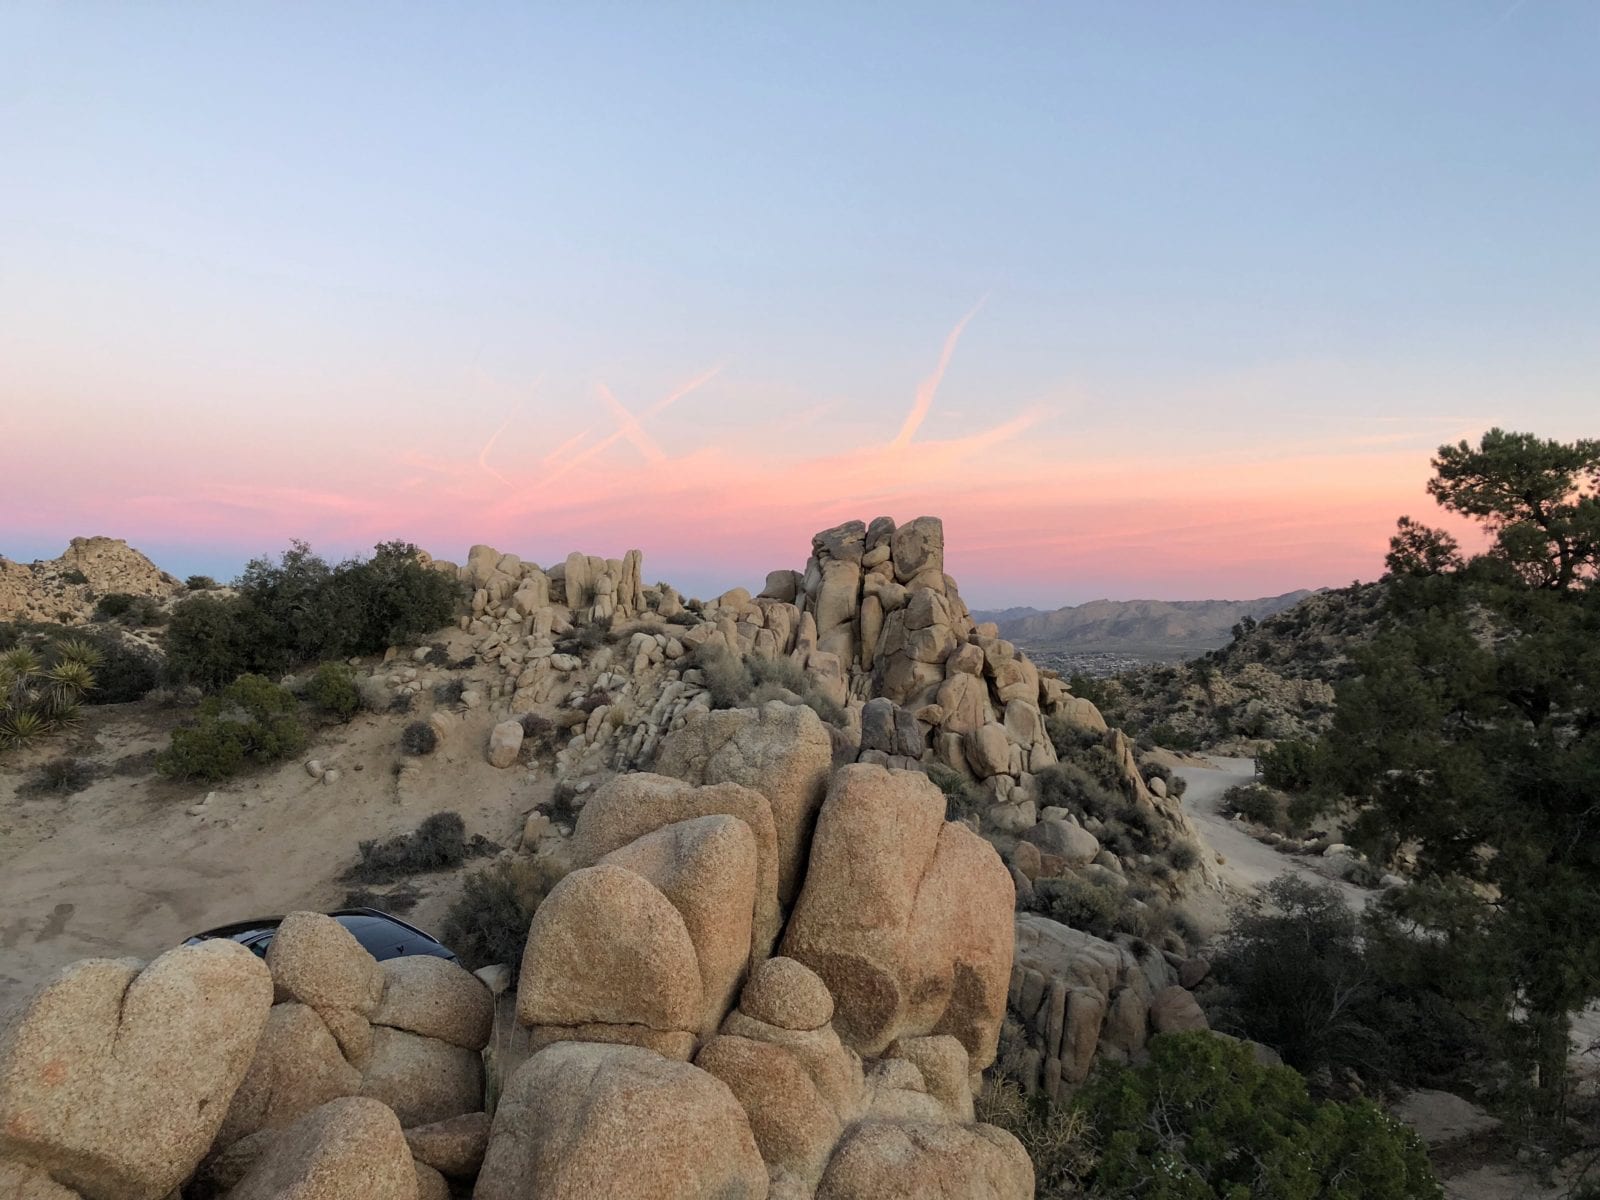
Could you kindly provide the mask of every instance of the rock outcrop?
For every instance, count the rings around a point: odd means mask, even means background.
[[[0,1036],[0,1158],[28,1166],[92,1200],[160,1200],[191,1175],[221,1127],[234,1092],[246,1076],[271,1004],[273,987],[266,968],[245,948],[224,940],[170,950],[145,967],[133,960],[86,960],[65,969],[14,1015]]]
[[[80,624],[91,617],[98,597],[115,593],[169,600],[183,591],[183,584],[122,540],[99,536],[74,538],[59,558],[24,564],[0,557],[0,621],[34,621]]]

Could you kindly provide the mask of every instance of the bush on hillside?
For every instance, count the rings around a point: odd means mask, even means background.
[[[1286,739],[1263,751],[1256,758],[1257,769],[1266,786],[1288,792],[1306,792],[1317,785],[1322,774],[1316,743],[1292,739]]]
[[[206,575],[196,574],[188,577],[185,582],[185,586],[188,591],[193,592],[216,590],[219,585],[215,579]]]
[[[433,814],[422,821],[414,831],[382,840],[364,840],[358,844],[359,860],[340,877],[346,881],[371,884],[392,882],[410,875],[458,867],[466,860],[469,850],[463,818],[456,812],[445,811]]]
[[[805,706],[812,708],[824,722],[837,726],[845,720],[846,714],[842,707],[819,690],[811,679],[795,664],[786,659],[774,660],[735,656],[719,643],[709,642],[695,650],[693,666],[700,670],[714,710],[756,706],[767,698],[781,698],[774,689],[780,688],[798,697]]]
[[[1288,1064],[1310,1075],[1335,1070],[1352,1072],[1374,1086],[1441,1086],[1458,1081],[1486,1053],[1483,1039],[1463,1013],[1462,1003],[1481,992],[1494,969],[1464,959],[1454,946],[1417,939],[1380,907],[1364,921],[1349,909],[1339,891],[1286,874],[1266,885],[1261,909],[1239,916],[1214,955],[1215,976],[1225,989],[1213,1015],[1215,1026],[1273,1047]]]
[[[174,610],[168,641],[168,669],[174,681],[215,689],[242,672],[278,675],[304,662],[373,654],[443,626],[451,620],[462,589],[455,579],[420,562],[415,546],[400,542],[381,543],[371,558],[330,565],[299,541],[276,560],[253,560],[235,584],[237,595],[227,598],[197,593],[180,602]]]
[[[342,722],[348,722],[361,708],[362,702],[354,671],[349,665],[341,662],[329,662],[319,666],[306,686],[306,697],[320,711]]]
[[[561,878],[549,859],[537,858],[503,859],[465,876],[460,895],[450,907],[442,924],[441,937],[470,971],[494,964],[506,964],[510,969],[514,980],[518,975],[531,921],[540,903]]]
[[[1150,1040],[1148,1061],[1143,1066],[1101,1068],[1075,1097],[1072,1107],[1084,1117],[1098,1158],[1084,1176],[1089,1196],[1170,1200],[1228,1200],[1256,1196],[1293,1200],[1437,1200],[1442,1194],[1417,1135],[1367,1099],[1345,1104],[1312,1100],[1303,1077],[1290,1068],[1258,1065],[1248,1047],[1204,1032],[1160,1035]]]
[[[276,762],[303,749],[307,739],[293,695],[259,675],[242,675],[219,694],[202,701],[197,721],[174,730],[168,747],[156,757],[156,770],[174,779],[216,781],[234,774],[248,762],[263,764]]]
[[[1286,803],[1282,797],[1269,788],[1259,784],[1247,784],[1227,788],[1221,799],[1221,806],[1224,812],[1234,814],[1246,820],[1278,832],[1288,832],[1289,824]]]

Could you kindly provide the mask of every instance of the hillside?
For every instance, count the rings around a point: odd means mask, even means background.
[[[1333,710],[1335,685],[1351,673],[1350,650],[1371,638],[1378,628],[1385,585],[1377,582],[1306,594],[1294,605],[1260,620],[1244,618],[1237,637],[1187,663],[1151,666],[1125,672],[1095,688],[1093,696],[1111,719],[1144,739],[1175,748],[1231,749],[1250,753],[1264,740],[1309,736],[1325,731]]]
[[[40,621],[79,625],[91,618],[97,599],[113,593],[167,600],[184,590],[181,582],[121,539],[97,536],[74,538],[58,558],[23,564],[0,555],[0,621]]]
[[[1304,589],[1281,595],[1247,600],[1162,601],[1158,600],[1098,600],[1048,611],[1025,608],[973,613],[976,620],[996,622],[1003,637],[1021,647],[1042,664],[1073,672],[1088,664],[1071,660],[1089,656],[1155,661],[1180,661],[1227,644],[1234,627],[1246,619],[1258,621],[1289,608],[1313,593]]]

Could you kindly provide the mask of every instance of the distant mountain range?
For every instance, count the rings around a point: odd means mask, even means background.
[[[1259,621],[1294,605],[1313,592],[1303,589],[1277,596],[1245,600],[1161,601],[1157,600],[1097,601],[1045,611],[1025,607],[972,612],[978,622],[993,621],[998,625],[1002,636],[1032,654],[1120,654],[1138,658],[1179,660],[1228,644],[1234,626],[1247,617]]]

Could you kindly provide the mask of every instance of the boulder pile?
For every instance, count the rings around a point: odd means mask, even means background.
[[[514,1005],[530,1052],[486,1085],[485,1058],[496,1016],[490,989],[451,961],[418,956],[378,962],[335,919],[307,912],[288,916],[261,959],[227,940],[174,949],[150,964],[97,960],[78,964],[44,987],[0,1035],[0,1183],[28,1200],[168,1200],[175,1192],[231,1200],[432,1200],[470,1192],[480,1200],[679,1197],[853,1200],[890,1196],[1029,1200],[1033,1166],[1015,1137],[974,1121],[974,1091],[996,1054],[1012,972],[1013,879],[994,848],[964,824],[945,821],[945,797],[925,774],[862,761],[834,768],[831,739],[814,711],[780,702],[706,715],[664,738],[659,762],[678,773],[618,775],[590,795],[565,846],[574,864],[533,915]]]
[[[191,1181],[195,1195],[226,1194],[230,1200],[421,1200],[449,1195],[443,1172],[470,1178],[481,1159],[488,1132],[482,1055],[494,1015],[489,989],[460,966],[441,958],[409,957],[378,964],[341,924],[324,915],[302,912],[285,918],[263,960],[236,943],[218,939],[170,950],[146,966],[133,960],[88,960],[69,967],[38,991],[0,1032],[0,1183],[25,1200],[163,1200]]]
[[[548,895],[531,922],[515,1009],[534,1052],[506,1082],[475,1193],[479,1198],[673,1195],[719,1197],[1032,1196],[1032,1166],[1014,1137],[973,1122],[973,1089],[996,1053],[1011,972],[1014,895],[1010,875],[993,848],[964,825],[944,820],[945,797],[922,773],[857,762],[832,771],[830,739],[812,710],[774,701],[763,707],[710,713],[664,739],[656,772],[621,775],[597,789],[581,808],[568,848],[574,868]]]

